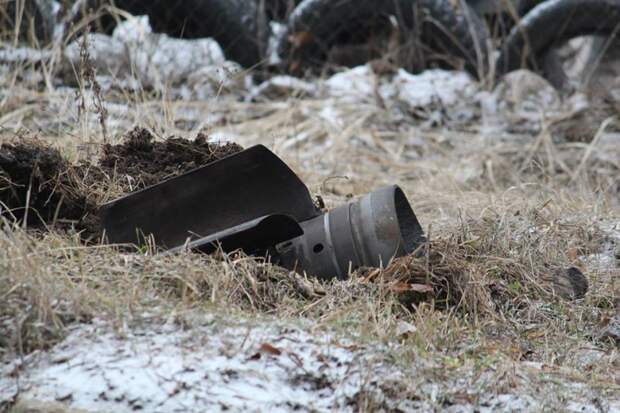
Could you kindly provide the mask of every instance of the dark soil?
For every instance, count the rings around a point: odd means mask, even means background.
[[[161,142],[155,142],[153,136],[148,130],[137,127],[126,135],[125,142],[119,145],[104,145],[103,150],[103,155],[98,165],[111,176],[122,176],[121,185],[125,186],[129,191],[143,188],[189,171],[240,151],[242,147],[233,143],[221,145],[208,142],[208,137],[203,134],[199,134],[194,141],[173,137]]]
[[[79,187],[75,171],[57,150],[49,147],[35,140],[25,144],[1,144],[0,149],[0,189],[1,215],[6,218],[32,228],[46,228],[56,227],[66,229],[71,227],[82,228],[85,222],[91,219],[96,212],[96,206]]]
[[[116,145],[104,145],[102,158],[96,163],[70,164],[58,151],[37,140],[21,141],[17,143],[5,143],[0,146],[0,215],[7,220],[31,228],[43,230],[53,229],[78,231],[84,241],[96,241],[102,236],[97,202],[102,194],[111,192],[121,195],[149,186],[207,164],[242,150],[240,146],[232,143],[221,145],[208,142],[205,135],[199,134],[194,141],[173,137],[161,142],[155,142],[153,137],[146,129],[136,128],[127,134],[123,143]]]

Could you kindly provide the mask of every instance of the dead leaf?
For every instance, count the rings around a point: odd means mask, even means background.
[[[431,285],[423,284],[410,284],[410,288],[412,292],[413,291],[423,293],[429,293],[433,291],[433,287]]]
[[[428,293],[433,291],[433,287],[429,285],[423,284],[411,284],[404,282],[397,282],[390,287],[391,291],[399,293],[406,292],[410,292],[410,291],[422,293]]]
[[[409,291],[409,284],[408,284],[405,282],[399,282],[395,283],[390,286],[390,290],[393,292],[400,293]]]
[[[568,249],[567,254],[568,257],[571,262],[574,262],[578,260],[578,256],[579,256],[577,248],[576,248],[573,247]]]
[[[278,356],[282,354],[282,351],[274,346],[268,343],[262,343],[259,352],[269,354],[274,356]]]
[[[374,280],[379,275],[380,275],[382,270],[378,269],[376,269],[371,271],[362,279],[361,283],[368,283]]]

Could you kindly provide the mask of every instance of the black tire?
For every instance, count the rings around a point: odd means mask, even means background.
[[[42,0],[25,0],[21,23],[19,28],[20,40],[27,40],[31,29],[34,29],[34,34],[37,40],[41,44],[47,44],[52,40],[54,31],[55,21],[50,1]],[[4,6],[0,6],[0,27],[5,29],[10,28],[13,34],[17,23],[15,18],[16,14],[17,4],[16,0],[9,0]]]
[[[613,35],[620,27],[620,0],[550,0],[538,5],[531,10],[524,17],[511,31],[504,43],[496,65],[498,75],[502,75],[511,71],[525,67],[540,70],[540,58],[553,47],[576,37],[590,35]]]
[[[517,11],[519,16],[524,16],[531,10],[535,7],[542,3],[543,3],[547,0],[520,0],[518,4]]]
[[[289,40],[292,36],[286,35],[280,39],[279,52],[282,57],[289,58],[293,55],[305,62],[319,61],[323,60],[328,49],[348,36],[358,36],[368,31],[371,24],[390,25],[385,16],[396,16],[400,27],[405,32],[417,32],[423,44],[430,46],[432,50],[461,58],[467,70],[476,76],[481,77],[486,73],[488,28],[464,1],[440,0],[303,0],[292,14],[288,22],[288,34],[310,32],[312,41],[294,49]],[[416,28],[415,21],[422,22]]]
[[[251,67],[261,62],[269,33],[267,27],[261,27],[260,22],[265,20],[260,18],[258,8],[255,0],[186,0],[180,1],[158,0],[114,0],[115,6],[134,15],[148,15],[151,26],[155,32],[165,33],[171,36],[183,38],[199,38],[212,37],[219,43],[228,59],[236,61],[245,67]],[[80,20],[84,14],[84,9],[97,10],[106,4],[110,4],[110,0],[84,0],[85,7],[79,7],[72,19],[74,23]],[[108,31],[112,29],[114,25],[113,19],[103,17],[104,29]]]
[[[258,7],[262,1],[264,1],[265,12],[268,20],[285,21],[294,9],[300,2],[301,0],[255,0]]]

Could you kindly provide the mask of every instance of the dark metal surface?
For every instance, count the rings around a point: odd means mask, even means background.
[[[393,258],[413,252],[425,239],[422,229],[404,193],[395,185],[382,188],[323,214],[314,205],[307,188],[291,170],[274,153],[259,145],[107,204],[101,210],[102,219],[109,241],[117,243],[142,243],[144,236],[153,236],[157,246],[167,249],[172,253],[186,249],[210,254],[219,247],[225,252],[241,250],[250,255],[269,255],[275,263],[292,270],[323,278],[346,278],[352,270],[362,267],[385,267]]]
[[[183,244],[188,240],[194,240],[226,230],[263,216],[277,214],[288,215],[299,223],[319,215],[319,211],[315,208],[307,188],[288,166],[264,146],[258,145],[231,156],[103,205],[100,213],[109,243],[142,243],[145,237],[152,234],[157,245],[166,248],[172,248]]]
[[[168,252],[173,253],[186,249],[206,253],[212,253],[219,247],[225,252],[231,252],[237,250],[241,250],[250,255],[263,255],[271,248],[277,244],[294,238],[303,235],[303,231],[299,224],[290,216],[282,215],[267,215],[197,240],[191,242],[186,245],[176,247]]]
[[[301,223],[304,235],[283,244],[277,245],[277,249],[281,256],[281,265],[295,270],[324,278],[346,278],[351,271],[361,267],[384,267],[394,258],[413,252],[425,239],[422,229],[402,190],[394,185],[379,189],[355,201],[336,208],[323,215]]]

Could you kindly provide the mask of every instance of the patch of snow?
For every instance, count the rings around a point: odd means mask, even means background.
[[[501,113],[506,113],[513,117],[539,122],[542,114],[554,113],[561,110],[561,99],[557,91],[547,80],[535,73],[528,70],[523,69],[514,71],[504,76],[495,89],[493,93],[498,104],[498,108]]]
[[[0,64],[20,64],[26,62],[31,63],[35,63],[49,60],[52,56],[52,52],[44,50],[39,50],[26,47],[21,47],[17,48],[0,48]]]
[[[225,60],[223,51],[215,40],[207,38],[189,40],[172,38],[164,34],[153,33],[146,16],[139,16],[121,22],[114,31],[112,36],[101,34],[88,34],[88,48],[91,61],[98,75],[109,75],[118,80],[119,84],[128,83],[127,79],[136,79],[140,86],[165,91],[171,86],[177,86],[181,88],[179,92],[184,99],[204,99],[215,96],[219,93],[243,89],[245,85],[245,78],[238,63]],[[80,63],[80,49],[84,41],[80,38],[68,45],[65,51],[65,56],[72,66],[78,67]]]
[[[603,360],[604,363],[605,352],[603,350],[596,348],[584,348],[580,349],[570,356],[575,359],[577,363],[585,369],[590,369],[594,367]]]
[[[376,350],[349,345],[326,334],[312,334],[294,327],[269,324],[208,323],[188,331],[171,324],[123,332],[121,336],[100,325],[80,326],[51,351],[30,356],[26,362],[27,367],[19,377],[10,377],[8,366],[0,368],[0,401],[19,393],[19,400],[62,401],[73,408],[103,411],[130,412],[139,409],[146,411],[220,411],[230,409],[237,411],[289,411],[295,409],[306,411],[350,411],[347,401],[362,390],[382,392],[376,382],[367,383],[368,376],[385,380],[389,377],[400,378],[399,373],[381,362]]]
[[[488,396],[481,402],[481,406],[478,411],[481,413],[490,413],[500,411],[504,412],[527,411],[533,411],[538,409],[541,407],[539,403],[534,400],[531,396],[527,395],[502,394],[495,396]]]
[[[54,1],[54,0],[50,2],[51,10],[52,15],[53,15],[55,20],[58,20],[58,17],[63,8],[61,4],[58,1]]]
[[[96,75],[96,79],[103,91],[116,90],[122,90],[135,91],[139,90],[142,86],[139,80],[134,77],[118,77],[112,74],[108,75]],[[125,111],[128,109],[125,105],[120,105],[125,107]]]
[[[227,93],[231,93],[245,88],[244,83],[245,77],[240,66],[236,63],[231,61],[225,61],[217,65],[207,65],[194,71],[187,76],[187,80],[183,86],[189,89],[192,98],[200,100],[205,100],[211,97]]]
[[[315,84],[305,81],[295,77],[284,75],[278,75],[272,77],[259,85],[252,89],[246,98],[247,101],[252,101],[262,99],[266,99],[270,100],[286,98],[292,96],[298,96],[311,97],[315,96],[317,92],[317,88]]]
[[[267,55],[268,57],[266,62],[270,65],[278,65],[282,63],[282,60],[278,52],[278,46],[281,38],[287,34],[287,29],[286,25],[275,21],[271,21],[270,24],[270,30],[271,28],[270,36],[268,40]]]
[[[378,408],[407,412],[435,410],[438,406],[449,412],[539,411],[544,405],[544,394],[555,387],[545,387],[539,392],[531,393],[522,387],[530,378],[545,375],[543,363],[527,362],[515,364],[515,393],[496,393],[494,367],[474,374],[466,365],[460,375],[438,380],[427,377],[428,369],[441,367],[425,357],[407,367],[393,361],[393,352],[400,344],[358,344],[331,331],[314,330],[309,319],[295,324],[265,320],[241,320],[211,315],[187,315],[182,323],[156,322],[157,316],[145,312],[142,325],[113,329],[101,321],[73,327],[66,339],[48,351],[39,351],[0,365],[0,405],[15,398],[26,405],[30,401],[40,404],[58,402],[70,408],[91,411],[131,412],[136,410],[151,411],[311,411],[315,412],[353,411],[359,408],[357,401],[369,400]],[[562,402],[577,408],[589,408],[595,395],[584,383],[562,382],[575,394]],[[609,412],[618,413],[619,401],[613,397],[602,401]],[[404,336],[416,331],[415,325],[407,323],[398,327]],[[471,393],[473,402],[459,396]]]
[[[211,39],[184,40],[170,38],[164,35],[154,35],[149,37],[147,42],[129,43],[129,62],[138,77],[147,85],[162,89],[167,85],[179,84],[183,82],[196,72],[212,65],[221,66],[225,63],[222,51],[217,43]],[[217,69],[212,71],[217,74]],[[213,80],[217,82],[217,78]]]
[[[130,68],[128,60],[127,51],[122,41],[106,35],[98,33],[89,33],[87,39],[88,50],[91,63],[97,70],[98,74],[102,74],[113,77],[123,77],[128,75]],[[67,46],[64,53],[65,57],[75,69],[78,73],[81,62],[80,51],[84,41],[82,37]]]
[[[431,124],[442,123],[446,120],[460,122],[471,120],[474,116],[477,105],[475,98],[480,86],[465,72],[440,70],[428,70],[416,75],[407,72],[403,69],[399,69],[394,76],[379,76],[374,73],[371,65],[367,64],[335,74],[324,82],[326,96],[343,103],[369,103],[397,113],[414,113],[417,117],[425,119]]]
[[[219,143],[221,144],[237,142],[240,138],[234,134],[220,131],[210,131],[208,134],[208,141],[212,143]]]
[[[325,85],[327,90],[327,94],[331,97],[339,98],[344,101],[348,101],[354,103],[361,101],[367,100],[372,98],[374,94],[374,89],[375,75],[370,65],[366,65],[360,66],[335,74],[325,81]]]
[[[392,88],[389,88],[395,92],[395,97],[411,107],[419,107],[424,108],[436,104],[443,106],[452,106],[472,98],[478,90],[477,84],[468,74],[464,72],[440,70],[441,69],[428,70],[416,75],[409,73],[403,69],[399,69],[391,84]]]
[[[319,112],[319,117],[333,126],[343,128],[344,124],[343,118],[341,114],[333,103],[333,102],[328,101]]]
[[[481,122],[480,131],[484,136],[488,136],[494,138],[505,129],[505,125],[501,121],[499,114],[499,103],[494,95],[487,91],[480,91],[476,96],[475,100],[479,103],[481,111]]]
[[[115,28],[113,32],[112,37],[117,40],[124,43],[139,43],[147,41],[148,38],[153,32],[149,22],[149,17],[145,15],[143,16],[134,16],[119,23]]]
[[[599,252],[585,256],[579,257],[591,270],[600,271],[608,271],[620,267],[620,221],[606,221],[597,224],[598,228],[605,236],[604,244]]]
[[[566,406],[566,412],[575,413],[598,413],[602,411],[610,412],[618,412],[617,408],[612,410],[612,409],[608,408],[603,411],[599,406],[592,404],[586,404],[578,402],[573,401],[569,401]]]

